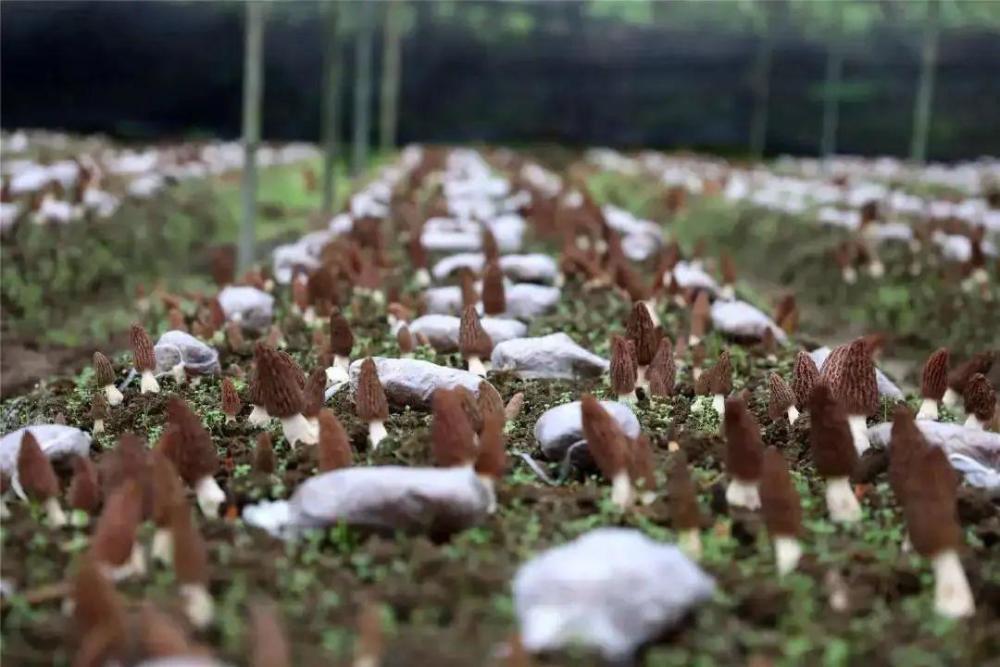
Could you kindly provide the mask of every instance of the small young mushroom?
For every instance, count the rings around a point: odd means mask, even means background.
[[[980,430],[985,430],[987,426],[993,419],[996,409],[997,397],[994,388],[984,374],[978,373],[970,378],[966,385],[964,395],[964,406],[967,417],[964,427]]]
[[[480,382],[476,399],[478,410],[484,422],[489,416],[493,415],[499,420],[502,431],[505,426],[506,421],[505,408],[502,398],[497,390],[488,382],[484,380]]]
[[[905,496],[904,515],[909,536],[916,553],[933,560],[935,587],[934,606],[937,613],[950,618],[970,617],[975,611],[974,599],[958,554],[962,541],[962,531],[956,516],[956,476],[943,449],[936,447],[929,447],[914,458]]]
[[[133,323],[130,330],[130,341],[132,349],[134,366],[141,374],[140,393],[159,393],[160,387],[154,375],[156,368],[156,360],[152,342],[147,332],[140,324]]]
[[[137,540],[137,531],[141,516],[141,492],[138,482],[134,479],[129,479],[115,489],[106,499],[103,510],[97,521],[90,543],[90,553],[106,576],[115,581],[145,573],[145,559],[142,546]]]
[[[820,381],[814,388],[809,404],[810,422],[810,450],[817,472],[825,479],[827,507],[832,521],[848,523],[861,520],[861,508],[848,480],[858,460],[858,453],[852,442],[851,430],[848,424],[848,417],[842,405],[835,397],[826,381]]]
[[[629,461],[629,446],[626,437],[618,423],[614,419],[593,396],[588,394],[581,398],[582,424],[583,432],[591,456],[606,479],[610,480],[612,485],[611,500],[621,511],[628,508],[634,503],[634,493],[628,467]]]
[[[504,408],[505,419],[509,424],[516,420],[523,408],[525,397],[523,392],[516,392],[509,400]]]
[[[354,337],[350,325],[340,310],[335,308],[330,317],[330,348],[334,355],[333,364],[326,371],[328,385],[347,381],[351,353],[354,343]]]
[[[827,383],[834,396],[842,405],[846,412],[853,443],[858,455],[862,454],[870,447],[866,419],[878,409],[878,390],[874,364],[869,347],[864,338],[859,338],[833,350],[824,364],[820,376]]]
[[[690,558],[697,559],[701,558],[702,548],[700,536],[701,516],[695,485],[691,477],[686,454],[682,450],[673,455],[673,460],[668,472],[667,487],[671,525],[678,534],[678,545]]]
[[[213,476],[219,467],[218,456],[210,435],[199,418],[185,401],[178,397],[171,397],[167,403],[168,431],[161,442],[163,453],[172,461],[183,480],[195,490],[198,504],[204,514],[214,517],[218,514],[218,508],[225,499],[225,495]]]
[[[478,454],[476,458],[474,467],[477,475],[490,492],[489,513],[495,512],[496,507],[496,484],[503,477],[507,464],[507,460],[504,431],[504,422],[502,413],[491,412],[483,414],[483,425],[480,437]]]
[[[769,534],[773,541],[778,575],[784,575],[795,569],[802,553],[802,549],[798,539],[801,532],[801,521],[802,513],[800,499],[793,482],[785,458],[776,447],[770,446],[764,452],[760,490],[762,515]]]
[[[409,327],[405,324],[401,324],[398,329],[396,335],[397,344],[399,348],[401,358],[412,358],[415,347],[415,342]]]
[[[114,384],[115,374],[111,361],[104,355],[100,352],[95,352],[93,356],[93,363],[97,385],[103,390],[107,399],[109,405],[113,407],[119,405],[123,399],[123,395]]]
[[[927,360],[923,368],[921,382],[921,393],[922,401],[916,419],[937,420],[939,415],[939,406],[947,389],[949,358],[949,352],[947,348],[938,348]]]
[[[799,351],[796,357],[793,372],[792,388],[795,396],[795,404],[798,409],[804,409],[808,403],[813,387],[820,377],[819,371],[811,356],[806,351]]]
[[[28,499],[42,504],[47,516],[47,523],[54,528],[66,525],[67,519],[59,503],[59,483],[50,461],[41,448],[36,438],[29,430],[24,430],[17,456],[17,482]]]
[[[231,352],[237,352],[243,349],[245,342],[240,324],[236,322],[230,321],[225,326],[225,336],[226,342]]]
[[[273,604],[269,602],[256,602],[250,606],[250,632],[249,636],[252,646],[250,667],[292,667],[291,651],[286,633]]]
[[[301,371],[293,359],[284,353],[262,344],[258,344],[256,350],[256,372],[267,413],[281,421],[283,434],[291,446],[299,442],[306,444],[316,444],[319,435],[303,414],[306,407],[304,392],[305,382]]]
[[[496,238],[489,227],[484,225],[482,231],[481,237],[482,241],[481,244],[485,262],[490,263],[499,262],[500,254]]]
[[[319,437],[317,449],[318,469],[321,473],[353,466],[353,452],[346,432],[334,413],[328,409],[323,409],[318,413]]]
[[[373,359],[369,357],[361,363],[356,399],[356,412],[358,417],[369,425],[369,439],[373,451],[377,450],[379,443],[388,435],[384,423],[388,416],[388,405],[386,395],[378,376],[377,368]]]
[[[479,301],[479,295],[475,286],[475,277],[469,268],[461,268],[459,272],[460,285],[462,301],[462,310],[471,306],[474,308]]]
[[[649,505],[655,501],[657,484],[655,472],[655,466],[652,449],[648,436],[641,433],[637,438],[629,440],[629,458],[628,465],[630,478],[640,490],[638,498],[643,505]]]
[[[690,332],[688,342],[690,347],[694,347],[699,344],[707,333],[710,322],[711,307],[708,292],[704,290],[700,290],[696,296],[690,312]]]
[[[311,428],[318,433],[319,426],[318,417],[325,403],[325,394],[326,376],[324,368],[317,368],[312,371],[307,379],[304,394],[305,403],[303,413]]]
[[[463,398],[457,389],[440,388],[435,390],[432,399],[431,441],[433,458],[437,466],[448,467],[473,466],[477,455],[476,442],[476,432],[463,405]]]
[[[650,315],[649,310],[643,302],[634,302],[625,324],[627,338],[634,344],[636,360],[638,364],[636,386],[645,388],[648,384],[647,377],[648,368],[657,352],[661,335],[655,326]]]
[[[731,300],[735,298],[735,284],[737,273],[735,263],[731,255],[727,252],[723,251],[720,258],[720,272],[722,280],[722,287],[719,295],[724,299]]]
[[[173,541],[170,526],[174,506],[186,504],[182,481],[174,465],[162,450],[163,444],[152,452],[153,506],[152,518],[155,528],[151,548],[151,556],[154,561],[168,564],[172,561]]]
[[[493,348],[493,341],[482,326],[474,306],[466,306],[463,310],[460,322],[459,341],[459,348],[462,355],[467,361],[469,371],[484,378],[488,369],[487,365]]]
[[[115,448],[102,454],[98,464],[103,497],[107,498],[119,487],[129,480],[134,480],[139,485],[142,517],[147,518],[153,513],[154,493],[150,452],[144,440],[131,433],[124,433],[118,438]]]
[[[484,268],[482,283],[482,294],[483,310],[486,315],[498,316],[506,312],[506,299],[503,273],[498,261],[489,261]]]
[[[725,415],[726,397],[732,391],[732,382],[733,370],[729,350],[723,350],[720,354],[716,365],[705,374],[709,379],[709,390],[713,396],[713,407],[722,419]]]
[[[226,424],[236,422],[236,417],[241,410],[242,406],[239,396],[232,379],[228,377],[224,377],[221,384],[221,405],[223,413],[226,415]]]
[[[611,353],[610,366],[611,388],[618,401],[625,403],[634,403],[636,400],[637,363],[633,347],[628,339],[615,334],[611,339]]]
[[[253,469],[258,472],[269,475],[274,473],[276,466],[276,461],[271,436],[268,432],[261,432],[257,437],[254,452]],[[319,437],[322,438],[322,429]]]
[[[726,490],[726,499],[729,505],[754,510],[760,508],[759,482],[761,475],[763,452],[763,444],[760,433],[760,427],[753,415],[748,409],[742,397],[732,396],[726,400],[723,423],[726,442],[726,454],[725,459],[726,469],[731,479]]]
[[[790,426],[801,416],[795,405],[795,395],[790,387],[779,374],[772,372],[769,377],[769,392],[768,415],[774,422],[787,417]]]
[[[993,361],[993,356],[991,352],[980,352],[951,371],[948,376],[948,387],[942,401],[945,406],[952,408],[958,406],[964,396],[966,386],[972,376],[978,373],[985,375],[990,371]]]
[[[195,628],[203,629],[211,623],[214,613],[214,605],[213,600],[207,588],[209,578],[207,549],[200,532],[194,522],[191,510],[186,503],[178,503],[172,508],[170,526],[173,544],[173,567],[180,589],[185,614]]]
[[[93,394],[90,416],[93,420],[92,434],[97,435],[105,431],[105,423],[110,417],[110,408],[104,391],[98,391]]]
[[[673,353],[673,347],[669,339],[665,336],[660,339],[655,355],[647,368],[646,377],[649,393],[654,396],[667,397],[672,396],[675,388],[676,374],[676,366]]]
[[[68,504],[71,509],[82,511],[89,515],[95,515],[101,501],[101,491],[98,476],[97,467],[88,457],[76,456],[73,460],[73,473],[68,494]]]

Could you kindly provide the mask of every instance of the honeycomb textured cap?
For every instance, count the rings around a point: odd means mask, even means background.
[[[809,403],[810,425],[810,449],[814,464],[820,475],[827,478],[848,477],[852,474],[858,458],[849,426],[846,412],[841,403],[834,395],[830,387],[825,381],[821,381],[814,388]]]
[[[215,446],[208,431],[204,427],[200,419],[187,402],[175,396],[168,399],[167,412],[169,436],[166,440],[164,453],[169,457],[186,483],[193,486],[202,478],[213,475],[218,470],[218,458]]]
[[[809,400],[814,385],[819,380],[820,374],[816,364],[808,353],[804,351],[800,351],[797,355],[793,369],[793,377],[792,388],[795,395],[796,405],[800,409],[805,407]]]
[[[772,372],[769,376],[769,392],[768,415],[772,420],[777,421],[782,419],[786,416],[787,410],[795,404],[795,396],[792,389],[778,373]]]
[[[940,401],[948,387],[949,353],[948,349],[942,347],[932,353],[924,364],[921,381],[921,396],[925,398]]]
[[[981,373],[976,373],[967,382],[964,394],[964,407],[967,414],[974,415],[980,422],[990,422],[993,418],[996,407],[996,392],[986,376]]]
[[[888,473],[890,485],[898,502],[903,505],[907,483],[913,463],[914,457],[920,455],[928,446],[925,438],[917,425],[911,410],[904,405],[899,405],[894,412],[889,447],[889,464]]]
[[[781,452],[775,447],[771,446],[764,451],[760,488],[761,508],[766,527],[771,536],[797,537],[801,532],[802,511],[799,497],[790,474],[787,462]]]
[[[50,461],[41,448],[37,440],[30,430],[25,430],[22,436],[17,458],[17,470],[19,483],[27,496],[31,499],[37,501],[43,501],[59,496],[59,483]]]
[[[332,351],[336,354],[342,356],[349,357],[351,353],[354,343],[354,337],[350,325],[340,309],[334,309],[330,316],[329,331],[330,329],[330,346]]]
[[[760,433],[760,426],[748,409],[742,396],[730,396],[725,402],[724,430],[726,441],[726,469],[730,476],[743,482],[754,482],[760,480],[763,455],[763,444]]]
[[[115,376],[115,371],[109,358],[100,352],[93,353],[93,364],[95,372],[95,376],[96,382],[99,387],[103,387],[114,384]]]
[[[136,533],[140,519],[141,507],[140,489],[135,479],[129,479],[108,496],[91,538],[90,549],[94,558],[100,562],[116,566],[124,565],[130,558],[136,538]]]
[[[506,311],[506,298],[503,273],[498,261],[492,261],[486,264],[483,275],[482,288],[483,311],[488,315],[500,315]]]
[[[467,465],[474,462],[476,458],[475,431],[463,407],[462,398],[454,389],[440,388],[433,393],[432,404],[431,436],[433,457],[437,466],[448,467]]]
[[[135,368],[140,371],[154,371],[156,367],[156,362],[154,350],[152,342],[146,330],[139,324],[133,323],[130,329],[130,341],[132,349]]]
[[[957,519],[956,502],[957,477],[943,449],[936,447],[929,447],[914,456],[905,495],[904,512],[908,535],[916,552],[926,557],[932,557],[944,551],[958,548],[962,543],[961,529]]]
[[[712,394],[716,394],[727,395],[732,392],[733,384],[732,380],[733,370],[730,354],[728,350],[723,350],[720,354],[717,362],[708,376],[710,385],[709,389]]]
[[[591,455],[603,475],[609,480],[619,473],[627,470],[629,453],[627,439],[618,423],[600,404],[594,396],[588,394],[583,396],[581,402],[583,432]]]
[[[660,339],[657,351],[647,370],[646,376],[650,392],[654,396],[667,397],[672,395],[675,389],[676,369],[673,353],[673,347],[669,339],[665,336]]]
[[[376,421],[383,421],[388,418],[388,403],[383,387],[379,379],[377,369],[374,360],[369,357],[364,360],[361,365],[356,400],[357,417],[367,422]]]
[[[464,358],[472,357],[489,358],[493,348],[493,341],[483,328],[474,306],[466,306],[463,310],[460,322],[459,341],[459,348]]]
[[[302,413],[305,408],[305,400],[303,391],[304,381],[301,371],[295,362],[270,346],[259,344],[256,349],[256,379],[264,407],[271,416],[285,418]]]
[[[101,498],[101,492],[96,465],[87,457],[77,456],[73,458],[73,474],[69,489],[69,506],[73,509],[92,514],[96,512],[100,504]]]
[[[353,466],[353,452],[346,432],[336,415],[330,409],[323,409],[318,413],[319,429],[320,429],[317,453],[319,471],[324,472]]]
[[[985,375],[989,373],[993,363],[993,354],[990,352],[982,352],[977,354],[951,371],[948,377],[948,386],[960,395],[964,395],[966,385],[973,375],[980,373]]]
[[[701,515],[697,497],[697,490],[691,477],[686,454],[682,451],[676,453],[668,471],[667,485],[670,519],[675,530],[691,530],[700,528]]]
[[[632,346],[626,338],[616,335],[611,338],[611,349],[610,370],[612,391],[619,395],[628,394],[634,391],[637,379],[637,365]]]
[[[648,366],[652,361],[658,349],[660,332],[656,329],[645,303],[637,301],[633,303],[631,310],[626,321],[626,335],[635,344],[637,361],[640,366]]]

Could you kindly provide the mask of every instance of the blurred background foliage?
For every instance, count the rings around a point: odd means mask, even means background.
[[[491,142],[707,149],[728,154],[819,153],[824,134],[824,103],[837,110],[834,135],[838,152],[909,155],[922,58],[933,25],[935,77],[927,155],[938,160],[1000,153],[994,120],[1000,115],[1000,2],[967,0],[805,0],[682,2],[623,0],[478,2],[474,0],[426,0],[401,6],[402,64],[398,127],[399,141]],[[239,134],[243,3],[201,2],[108,3],[104,2],[7,2],[0,6],[3,25],[0,116],[5,127],[42,126],[142,140],[209,135],[235,137]],[[319,136],[325,30],[323,2],[289,1],[269,2],[265,42],[264,138],[316,140]],[[338,50],[346,75],[339,123],[344,133],[351,125],[353,36],[359,26],[360,2],[336,2]],[[381,71],[383,30],[375,31],[375,72]],[[380,2],[378,22],[381,27],[389,2]],[[372,106],[379,105],[379,86],[373,87]]]

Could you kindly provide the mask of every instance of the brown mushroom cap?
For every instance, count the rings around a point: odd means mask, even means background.
[[[491,415],[497,416],[501,423],[501,429],[506,421],[505,412],[505,407],[502,398],[497,390],[488,382],[484,380],[480,382],[478,389],[477,403],[480,414],[484,422]]]
[[[503,430],[504,422],[502,410],[500,413],[492,412],[483,414],[483,425],[480,439],[478,456],[475,461],[475,469],[477,473],[494,479],[501,479],[507,466],[507,458],[505,444],[505,438]]]
[[[234,417],[240,412],[242,405],[237,391],[233,382],[228,376],[222,379],[221,388],[221,404],[223,413],[230,417]]]
[[[629,455],[629,447],[626,437],[618,423],[603,407],[594,396],[587,394],[581,398],[582,423],[583,433],[591,455],[604,477],[610,480],[620,472],[627,471]]]
[[[826,478],[848,477],[852,474],[858,458],[844,407],[835,397],[830,387],[825,381],[820,381],[814,388],[809,402],[810,426],[810,449],[814,464],[820,475]]]
[[[947,389],[948,383],[949,352],[947,348],[941,347],[929,356],[923,368],[921,383],[921,397],[940,401]]]
[[[626,322],[626,335],[635,344],[637,363],[641,366],[648,366],[652,361],[658,349],[660,333],[654,325],[648,309],[645,303],[637,301],[633,304]]]
[[[98,566],[97,561],[91,554],[85,554],[73,577],[72,583],[73,615],[76,632],[84,640],[79,653],[84,653],[88,643],[96,634],[100,640],[99,645],[90,649],[96,656],[97,664],[103,664],[104,656],[115,655],[122,649],[126,639],[126,615],[124,601],[115,589],[114,585]]]
[[[726,441],[726,469],[731,477],[744,482],[754,482],[760,479],[764,449],[759,425],[741,396],[731,396],[725,400],[724,430]]]
[[[340,309],[335,309],[330,316],[330,347],[334,354],[342,356],[349,357],[354,344],[354,337],[350,326]]]
[[[461,268],[458,273],[460,282],[463,309],[477,304],[479,300],[479,296],[475,286],[475,277],[469,268]]]
[[[173,507],[171,514],[170,529],[173,539],[173,567],[178,582],[182,584],[207,584],[209,579],[208,554],[205,543],[193,517],[192,509],[185,503],[179,503]]]
[[[977,373],[972,376],[966,384],[964,395],[964,407],[967,414],[974,415],[979,421],[988,422],[992,420],[996,409],[996,392],[986,376],[981,373]]]
[[[153,511],[153,497],[154,493],[150,453],[144,440],[131,433],[124,433],[119,437],[115,448],[102,454],[98,464],[101,483],[104,497],[108,497],[116,489],[130,479],[135,480],[139,485],[142,501],[142,517],[150,517]],[[163,434],[165,438],[170,429]]]
[[[130,558],[135,540],[141,512],[141,492],[135,479],[129,479],[108,496],[101,514],[96,524],[90,543],[90,550],[96,561],[116,566],[124,565]]]
[[[646,376],[649,386],[650,393],[654,396],[670,397],[674,392],[676,373],[676,367],[673,355],[673,347],[669,339],[665,336],[660,339],[657,351],[647,369]]]
[[[93,356],[93,364],[95,372],[95,376],[96,382],[99,387],[103,387],[114,384],[115,376],[115,372],[111,362],[105,355],[100,352],[95,352]]]
[[[96,420],[107,420],[110,416],[110,407],[103,391],[97,389],[92,396],[92,402],[90,414],[91,419]]]
[[[193,486],[202,478],[214,475],[219,465],[217,451],[209,433],[204,427],[199,417],[183,399],[175,396],[169,399],[167,404],[168,430],[161,444],[164,453],[176,467],[179,474],[186,483]]]
[[[257,389],[264,401],[263,405],[271,416],[285,418],[302,413],[305,408],[302,373],[290,357],[283,357],[278,351],[266,345],[258,344],[255,350],[255,358]]]
[[[488,315],[500,315],[506,311],[506,299],[504,281],[504,276],[498,261],[491,261],[485,265],[482,283],[482,299],[484,312]]]
[[[95,513],[101,502],[101,493],[96,465],[87,457],[77,456],[73,460],[73,475],[69,489],[69,505],[71,509],[84,511],[88,514]]]
[[[813,386],[819,380],[820,374],[818,368],[810,355],[804,351],[800,351],[796,357],[795,364],[793,370],[793,377],[792,388],[795,395],[796,402],[796,406],[801,409],[807,404],[812,393]]]
[[[162,528],[169,526],[173,507],[186,502],[181,479],[174,465],[166,455],[158,449],[153,449],[152,456],[153,508],[152,519],[157,527]]]
[[[358,417],[365,422],[378,421],[383,421],[388,418],[388,406],[385,392],[379,379],[375,362],[369,357],[364,360],[361,365],[356,400],[356,412]]]
[[[17,466],[18,480],[25,494],[32,500],[41,502],[59,496],[59,483],[51,463],[42,450],[36,438],[29,430],[25,430],[22,436],[17,458]]]
[[[679,531],[699,529],[701,521],[701,514],[698,502],[696,487],[691,477],[686,454],[682,450],[673,456],[673,460],[668,472],[667,485],[670,519],[674,529]]]
[[[990,352],[982,352],[977,354],[951,371],[948,376],[948,387],[960,395],[964,396],[966,385],[973,375],[980,373],[986,375],[992,367],[993,359],[993,354]]]
[[[318,469],[323,472],[349,467],[353,465],[353,452],[347,434],[342,425],[333,412],[328,409],[323,409],[318,414],[320,432],[317,451],[318,457]]]
[[[630,479],[642,487],[643,491],[650,492],[657,488],[654,459],[651,445],[648,436],[641,433],[637,438],[628,440],[629,450],[629,457],[628,466]]]
[[[733,369],[730,354],[728,350],[723,350],[720,354],[717,362],[710,373],[705,373],[709,378],[709,389],[712,394],[716,394],[727,395],[732,392],[733,382],[732,384]]]
[[[777,421],[784,418],[789,408],[795,404],[795,396],[791,388],[779,374],[772,372],[769,377],[769,392],[768,415],[772,420]]]
[[[130,329],[130,340],[133,353],[134,365],[137,370],[142,371],[153,371],[156,367],[156,361],[152,342],[147,332],[140,324],[134,323]]]
[[[255,471],[265,474],[273,474],[276,468],[276,462],[271,435],[267,432],[261,432],[257,437],[254,455],[254,461],[253,466]]]
[[[961,530],[956,515],[956,493],[957,479],[943,449],[936,447],[928,447],[913,458],[905,496],[904,513],[908,534],[916,552],[926,557],[932,557],[946,550],[959,548],[962,541]]]
[[[691,335],[702,339],[706,334],[709,328],[711,308],[708,292],[701,289],[697,295],[691,309],[690,320],[690,329]]]
[[[848,414],[869,416],[878,409],[878,391],[874,365],[868,345],[862,337],[833,350],[821,370],[820,377],[828,382],[835,397],[842,403]]]
[[[610,370],[612,391],[619,395],[628,394],[634,391],[637,379],[637,365],[632,346],[626,338],[615,334],[611,340],[611,349]]]
[[[316,417],[323,408],[325,403],[326,373],[324,368],[316,368],[310,374],[307,380],[304,392],[305,403],[304,404],[303,415],[310,418]]]
[[[433,458],[438,465],[444,467],[460,466],[473,463],[476,458],[475,433],[462,406],[462,397],[453,389],[439,388],[433,393],[431,432]]]
[[[773,536],[795,537],[800,534],[802,513],[799,495],[796,490],[785,458],[776,447],[772,446],[764,451],[760,487],[761,509],[768,532]]]
[[[398,329],[396,337],[401,354],[410,354],[415,348],[415,343],[412,335],[408,327],[404,324]]]
[[[482,232],[482,249],[486,262],[495,262],[499,260],[500,254],[499,248],[495,237],[491,230],[488,226],[483,225]]]
[[[919,455],[929,446],[915,421],[913,413],[904,405],[899,405],[894,412],[889,451],[889,462],[888,473],[890,485],[899,504],[903,505],[908,480],[915,457]]]
[[[463,310],[460,323],[459,342],[459,348],[464,358],[476,357],[488,359],[493,350],[493,341],[482,326],[474,306],[466,306]]]

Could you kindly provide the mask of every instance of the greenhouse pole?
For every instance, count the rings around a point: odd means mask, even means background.
[[[248,270],[254,262],[257,179],[256,155],[261,133],[261,108],[263,88],[263,37],[265,14],[264,2],[249,2],[246,6],[242,129],[243,136],[244,166],[242,185],[242,218],[239,239],[239,264],[241,272]]]
[[[323,104],[322,113],[322,140],[324,152],[322,210],[325,216],[331,216],[335,204],[336,190],[336,161],[338,157],[339,147],[338,115],[340,99],[340,85],[341,65],[339,55],[339,42],[337,36],[337,11],[335,2],[329,2],[326,6],[326,37],[324,48]]]
[[[367,162],[370,127],[371,88],[372,80],[372,54],[374,11],[374,0],[361,0],[360,5],[360,20],[355,43],[355,64],[356,72],[354,86],[354,110],[353,117],[352,176],[358,176],[363,170]]]
[[[772,17],[768,16],[754,62],[752,78],[752,85],[754,96],[754,100],[750,131],[750,152],[753,158],[759,159],[763,157],[766,146],[768,117],[770,73],[773,54],[773,39],[771,21]]]
[[[386,153],[395,147],[396,142],[401,66],[401,22],[402,8],[400,0],[390,0],[386,10],[383,38],[383,57],[381,82],[380,131],[380,149]]]
[[[926,158],[931,117],[934,84],[938,53],[939,29],[939,0],[929,0],[928,7],[927,22],[925,28],[922,49],[921,67],[917,93],[915,101],[913,126],[910,151],[910,159],[917,163],[923,163]]]
[[[831,38],[827,53],[824,94],[822,129],[820,151],[822,157],[827,159],[836,154],[836,142],[839,123],[839,100],[844,57],[839,29]]]

